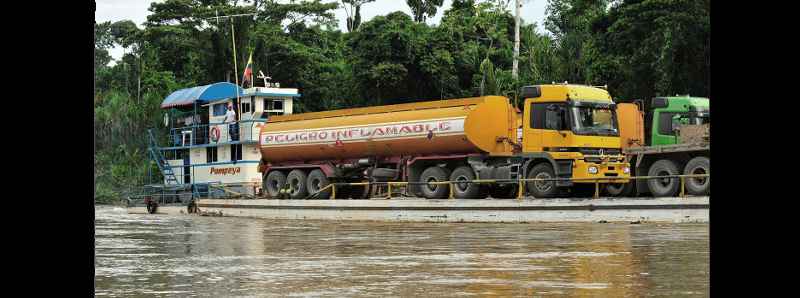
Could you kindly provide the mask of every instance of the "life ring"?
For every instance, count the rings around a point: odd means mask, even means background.
[[[219,128],[215,126],[211,130],[211,139],[215,142],[217,142],[219,140],[220,136],[220,132]]]

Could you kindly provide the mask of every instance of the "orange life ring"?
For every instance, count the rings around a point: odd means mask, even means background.
[[[220,130],[216,126],[211,129],[211,137],[214,142],[216,142],[219,140],[220,136]]]

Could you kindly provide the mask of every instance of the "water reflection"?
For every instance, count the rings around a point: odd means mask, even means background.
[[[708,296],[708,224],[661,225],[597,224],[473,224],[383,223],[271,220],[128,214],[121,208],[97,207],[96,212],[96,294],[120,296],[154,295],[207,296],[542,296],[552,295],[633,297],[653,295],[666,296],[693,294]]]

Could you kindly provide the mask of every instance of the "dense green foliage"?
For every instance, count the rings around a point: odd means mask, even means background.
[[[646,98],[675,93],[709,96],[710,48],[709,0],[634,0],[628,1],[548,0],[544,34],[532,24],[522,24],[518,81],[511,77],[514,21],[509,0],[454,0],[438,25],[427,25],[424,20],[437,12],[442,0],[406,1],[413,13],[391,12],[362,23],[360,13],[361,5],[372,5],[373,0],[238,1],[224,0],[167,0],[151,4],[149,16],[141,28],[129,21],[96,23],[95,54],[96,87],[95,104],[95,172],[98,201],[113,199],[122,188],[142,182],[135,177],[145,177],[153,165],[146,162],[146,127],[158,128],[164,114],[158,107],[161,100],[176,89],[222,81],[234,82],[252,51],[256,73],[262,71],[284,86],[298,88],[303,96],[296,104],[296,112],[497,94],[514,98],[519,86],[564,81],[596,85],[606,84],[616,99]],[[345,7],[348,13],[348,28],[342,33],[332,11],[338,7]],[[107,50],[115,44],[126,48],[124,56],[111,67]],[[215,20],[209,18],[219,15],[250,13],[258,10],[258,16]],[[234,34],[238,72],[234,73],[231,25],[236,29]]]

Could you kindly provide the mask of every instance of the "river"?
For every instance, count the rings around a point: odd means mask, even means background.
[[[272,220],[242,218],[127,214],[124,208],[98,205],[95,210],[95,296],[158,296],[297,297],[319,296],[334,297],[471,297],[599,296],[604,297],[682,296],[709,296],[709,224],[529,223],[525,224],[461,223],[396,223]]]

